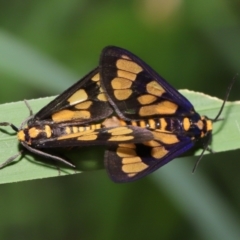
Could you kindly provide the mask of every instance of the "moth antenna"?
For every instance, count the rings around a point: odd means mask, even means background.
[[[18,132],[19,129],[14,125],[12,123],[8,122],[2,122],[1,121],[0,126],[9,126],[16,132]]]
[[[221,107],[217,115],[212,121],[215,122],[217,121],[221,114],[224,108],[226,102],[227,102],[230,92],[235,81],[238,75],[238,72],[233,78],[230,83],[230,84],[227,89],[225,97]]]
[[[21,142],[22,146],[24,146],[24,148],[25,148],[29,151],[38,155],[42,156],[46,158],[50,158],[51,159],[56,160],[65,164],[71,167],[75,168],[75,165],[74,165],[63,158],[62,158],[58,156],[47,153],[37,149],[33,148],[24,142]]]

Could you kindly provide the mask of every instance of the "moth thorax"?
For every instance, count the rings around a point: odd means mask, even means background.
[[[184,117],[182,122],[184,130],[187,131],[189,130],[191,126],[191,122],[189,118],[185,117],[185,119]]]
[[[26,142],[29,145],[31,145],[31,139],[36,138],[39,134],[40,133],[39,130],[34,127],[30,128],[26,128],[22,130],[19,131],[17,135],[18,136],[18,140],[22,142]]]
[[[201,137],[205,137],[208,133],[212,131],[212,120],[209,120],[207,117],[203,116],[202,116],[200,120],[196,124],[198,128],[201,132]]]
[[[32,139],[43,138],[50,138],[52,134],[52,130],[50,126],[46,125],[42,125],[44,126],[37,126],[29,128],[25,128],[25,129],[19,131],[17,135],[19,140],[19,141],[23,141],[30,145],[31,145],[31,141]]]

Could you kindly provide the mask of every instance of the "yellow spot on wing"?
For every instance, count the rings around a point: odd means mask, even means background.
[[[87,130],[83,130],[85,131],[81,132],[81,135],[89,135],[95,133],[93,129],[89,129]]]
[[[119,136],[113,136],[108,139],[108,141],[118,141],[116,142],[127,141],[131,140],[135,137],[131,136],[121,136],[117,135]]]
[[[152,157],[157,158],[155,159],[160,159],[165,156],[168,152],[163,146],[158,146],[160,147],[156,147],[152,148],[151,153]]]
[[[145,142],[143,144],[150,147],[155,147],[160,146],[162,145],[158,142],[153,140]]]
[[[131,60],[131,58],[129,56],[125,55],[121,55],[121,58]]]
[[[63,110],[53,114],[52,116],[52,120],[55,122],[62,122],[74,120],[79,119],[79,120],[88,119],[90,118],[90,112],[85,110],[79,111]]]
[[[74,115],[74,111],[67,110],[64,110],[57,112],[52,115],[52,120],[55,122],[60,122],[69,120],[73,120],[72,119]]]
[[[157,100],[157,97],[149,94],[144,94],[146,95],[143,95],[137,98],[138,102],[143,105],[150,104]]]
[[[136,145],[131,143],[122,143],[117,146],[127,148],[131,148],[135,149],[136,147]]]
[[[133,132],[132,129],[125,127],[116,127],[118,128],[114,128],[107,131],[113,135],[123,135],[128,134]]]
[[[132,81],[135,81],[137,75],[134,73],[129,72],[121,70],[117,70],[117,76],[123,78],[128,79]]]
[[[123,78],[116,77],[118,78],[114,78],[111,82],[111,85],[113,89],[127,89],[131,87],[132,83],[130,80]]]
[[[89,135],[78,137],[77,140],[82,141],[89,141],[96,140],[97,139],[97,135],[95,134],[91,135]]]
[[[146,88],[147,92],[151,94],[156,96],[160,96],[164,93],[166,92],[163,88],[157,81],[154,80],[152,81],[146,85]]]
[[[132,157],[128,157],[122,158],[122,164],[128,164],[137,163],[141,163],[142,161],[140,157],[136,156],[137,157],[134,156]]]
[[[69,97],[67,101],[68,101],[70,105],[74,105],[78,103],[82,102],[88,99],[88,96],[85,90],[83,89],[79,89],[79,90],[75,92],[72,96]]]
[[[118,61],[117,59],[116,65],[118,69],[124,70],[129,72],[136,73],[136,74],[142,71],[143,70],[141,66],[140,66],[136,63],[128,60],[120,59]]]
[[[92,80],[95,81],[99,81],[100,79],[100,74],[98,73],[92,77]]]
[[[175,113],[178,107],[177,105],[169,101],[163,101],[159,103],[147,106],[142,106],[139,111],[139,115],[142,116],[147,116],[158,115],[162,114],[163,115],[167,115]]]
[[[132,157],[136,156],[136,151],[133,149],[132,148],[118,147],[116,151],[117,155],[122,158],[125,157]]]
[[[100,93],[99,95],[98,93],[98,97],[97,95],[98,100],[106,102],[107,101],[108,101],[106,94],[102,93]]]
[[[114,90],[114,95],[117,100],[124,100],[128,99],[131,94],[132,94],[132,90],[130,89],[126,89],[122,90]]]
[[[166,144],[173,144],[179,142],[179,140],[176,135],[170,133],[166,133],[156,130],[154,131],[152,131],[154,138],[154,139]]]
[[[87,109],[92,105],[92,101],[87,101],[80,103],[74,106],[74,108],[79,109]]]
[[[132,177],[136,176],[137,173],[131,173],[126,175],[131,178]]]
[[[142,162],[138,162],[138,163],[127,164],[122,166],[122,171],[125,173],[137,173],[142,171],[148,168],[148,165],[147,165]]]

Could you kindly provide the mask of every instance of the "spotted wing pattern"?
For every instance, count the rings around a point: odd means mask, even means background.
[[[72,86],[61,94],[38,112],[34,116],[31,120],[28,125],[31,125],[31,122],[35,124],[38,122],[53,122],[58,124],[62,123],[66,123],[74,126],[77,122],[83,124],[100,120],[105,118],[112,114],[113,110],[109,104],[106,96],[101,88],[100,83],[99,69],[97,68],[88,74],[82,79],[77,82]]]
[[[110,102],[117,112],[119,116],[127,120],[131,119],[140,119],[148,117],[179,116],[180,115],[190,116],[196,113],[191,103],[144,62],[136,56],[126,50],[116,47],[106,47],[102,52],[100,62],[100,73],[102,86],[108,96]]]
[[[154,136],[152,140],[143,142],[142,144],[120,144],[110,147],[105,154],[105,165],[109,174],[113,181],[118,182],[128,182],[136,180],[152,172],[193,147],[196,139],[194,135],[190,136],[186,134],[191,127],[191,123],[190,118],[200,119],[200,116],[195,111],[191,103],[144,62],[136,56],[126,50],[116,47],[110,47],[105,48],[102,52],[99,66],[102,86],[108,97],[110,103],[114,108],[118,116],[131,123],[142,122],[143,119],[156,118],[161,118],[166,124],[163,126],[155,126],[151,128],[151,123],[147,126]],[[178,122],[172,120],[182,118]]]

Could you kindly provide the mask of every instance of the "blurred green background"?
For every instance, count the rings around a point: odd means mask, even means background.
[[[124,0],[120,1],[98,0],[89,1],[85,0],[24,0],[20,0],[0,1],[0,103],[17,101],[59,94],[96,66],[101,49],[108,45],[115,45],[128,49],[143,59],[178,89],[186,88],[223,98],[229,82],[240,69],[240,2],[236,0],[205,0],[199,1],[185,0]],[[0,185],[1,194],[0,239],[142,239],[229,239],[240,239],[240,197],[239,184],[240,180],[238,156],[239,151],[204,156],[195,176],[190,173],[197,158],[181,158],[170,163],[150,176],[132,184],[115,184],[110,181],[104,169],[76,175],[12,184]],[[230,100],[239,100],[239,79],[230,95]]]

